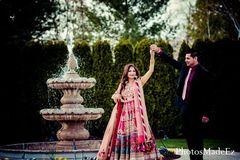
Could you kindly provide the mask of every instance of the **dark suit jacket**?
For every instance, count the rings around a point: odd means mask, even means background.
[[[195,71],[193,76],[192,79],[188,96],[188,99],[184,102],[182,98],[182,93],[185,79],[188,73],[189,67],[185,65],[187,64],[185,62],[181,62],[177,61],[165,53],[163,53],[159,56],[163,59],[168,63],[172,65],[175,68],[180,70],[180,74],[177,85],[177,92],[176,90],[177,95],[176,99],[177,105],[180,109],[182,113],[199,114],[197,115],[201,116],[206,114],[207,116],[209,109],[208,110],[209,95],[210,91],[208,90],[209,88],[209,73],[202,65],[198,64]]]

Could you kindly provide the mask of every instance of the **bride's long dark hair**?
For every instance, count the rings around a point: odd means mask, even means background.
[[[140,77],[140,73],[137,67],[133,64],[129,64],[125,65],[121,80],[121,83],[120,94],[124,88],[125,88],[126,84],[128,81],[128,72],[130,67],[133,67],[135,69],[136,73],[136,78],[139,78]]]

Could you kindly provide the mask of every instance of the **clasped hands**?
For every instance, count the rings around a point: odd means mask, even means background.
[[[154,51],[155,53],[160,54],[162,51],[163,53],[163,49],[157,46],[156,44],[152,44],[151,46],[150,44],[150,51]]]
[[[202,123],[208,123],[209,121],[209,117],[204,115],[203,117],[202,115]]]

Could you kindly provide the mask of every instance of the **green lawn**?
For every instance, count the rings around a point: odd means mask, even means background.
[[[159,148],[163,147],[172,148],[187,148],[187,145],[185,139],[173,139],[161,140],[157,139],[157,147]]]
[[[239,151],[239,145],[237,143],[231,142],[225,140],[213,139],[205,139],[204,142],[204,148],[207,148],[216,149],[220,148],[221,150],[224,149],[228,148],[232,150]],[[172,139],[162,140],[157,139],[156,141],[157,143],[157,147],[160,148],[166,146],[164,147],[171,148],[182,148],[186,149],[187,147],[186,140],[184,139]]]

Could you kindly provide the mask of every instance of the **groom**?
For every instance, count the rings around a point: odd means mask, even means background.
[[[209,119],[206,115],[207,108],[208,104],[206,104],[208,100],[209,86],[209,72],[200,64],[199,60],[199,56],[197,52],[193,50],[186,52],[185,59],[185,63],[180,63],[182,62],[177,61],[164,52],[163,52],[162,48],[158,47],[154,44],[150,45],[150,49],[156,52],[158,56],[159,56],[165,60],[174,67],[180,70],[180,75],[178,83],[176,93],[177,91],[177,105],[181,111],[182,121],[183,133],[186,139],[190,155],[190,160],[203,160],[203,144],[202,127],[202,123],[207,123]]]

